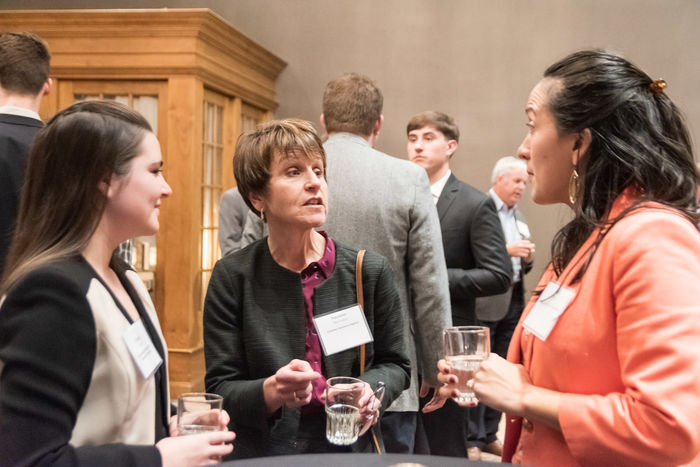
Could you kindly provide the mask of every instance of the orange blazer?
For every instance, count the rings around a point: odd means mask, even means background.
[[[558,279],[548,268],[538,286],[541,290],[551,281],[573,288],[576,294],[544,342],[522,327],[522,321],[537,300],[534,296],[525,310],[510,344],[508,360],[524,365],[534,385],[563,393],[558,414],[562,432],[508,415],[504,461],[536,466],[626,466],[700,465],[700,231],[686,219],[669,209],[654,203],[647,203],[644,207],[632,212],[614,225],[601,243],[581,281],[572,287],[571,279],[587,256],[585,252],[598,232],[593,233]],[[613,217],[633,201],[627,191],[614,203]]]

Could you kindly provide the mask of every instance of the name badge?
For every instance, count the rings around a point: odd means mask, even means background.
[[[142,320],[138,320],[133,323],[123,335],[124,340],[129,351],[136,364],[144,378],[149,378],[159,368],[163,361],[156,349],[147,333]]]
[[[560,285],[552,280],[546,287],[530,312],[523,322],[523,327],[543,341],[545,341],[560,317],[576,294],[574,290]]]
[[[320,315],[313,319],[324,353],[327,356],[374,341],[361,307],[359,304],[350,307]]]

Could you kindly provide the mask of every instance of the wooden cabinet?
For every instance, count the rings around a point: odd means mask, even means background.
[[[232,170],[233,150],[239,133],[271,118],[276,107],[275,82],[286,63],[238,32],[208,9],[164,9],[160,10],[46,10],[4,11],[0,17],[0,30],[35,32],[46,40],[52,56],[51,69],[54,87],[42,104],[41,115],[45,119],[76,101],[87,99],[115,99],[137,109],[148,118],[159,138],[165,163],[164,174],[174,193],[162,206],[160,217],[161,230],[154,238],[138,239],[135,264],[150,287],[169,348],[171,392],[173,397],[182,392],[203,390],[204,367],[202,333],[202,305],[211,269],[220,255],[218,244],[218,201],[223,191],[235,185]]]

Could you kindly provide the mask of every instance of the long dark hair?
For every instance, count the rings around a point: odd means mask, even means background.
[[[674,209],[696,224],[696,183],[692,143],[683,118],[678,109],[664,91],[665,82],[655,81],[630,62],[616,55],[600,50],[587,50],[574,53],[551,65],[544,73],[545,78],[557,80],[550,88],[548,106],[561,134],[581,132],[587,129],[591,132],[591,144],[577,167],[580,176],[575,207],[575,218],[561,229],[554,238],[552,246],[552,263],[556,274],[560,274],[593,231],[600,226],[601,232],[586,262],[573,279],[575,283],[582,277],[592,256],[610,227],[644,201],[655,201]],[[641,196],[639,201],[615,218],[608,218],[614,200],[629,186],[639,190]]]
[[[85,248],[98,225],[106,203],[106,197],[99,188],[100,183],[114,174],[123,175],[128,173],[132,159],[136,156],[146,131],[151,131],[151,127],[141,115],[121,104],[113,102],[88,101],[75,104],[55,115],[37,135],[29,156],[16,227],[9,253],[2,284],[2,294],[27,273],[52,260],[78,255]]]

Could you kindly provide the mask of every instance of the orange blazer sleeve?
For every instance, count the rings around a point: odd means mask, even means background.
[[[651,208],[641,210],[623,219],[610,231],[586,273],[582,288],[594,288],[595,301],[589,303],[588,313],[607,317],[615,334],[621,391],[602,395],[569,393],[564,395],[559,410],[559,418],[566,444],[574,458],[583,465],[600,465],[601,460],[610,465],[677,465],[689,462],[700,466],[700,321],[700,234],[694,225],[668,210]]]

